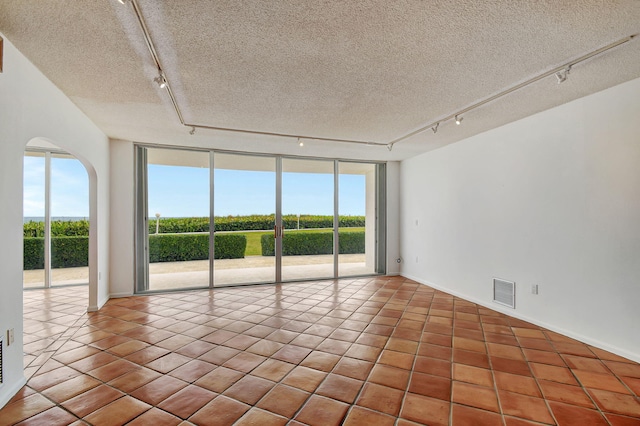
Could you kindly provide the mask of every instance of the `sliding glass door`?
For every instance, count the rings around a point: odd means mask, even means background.
[[[51,230],[51,257],[52,261],[51,278],[51,285],[89,284],[89,278],[89,184],[86,170],[80,161],[71,155],[59,153],[51,153],[51,215],[52,219]]]
[[[264,283],[274,282],[276,278],[275,255],[273,240],[275,226],[276,200],[276,159],[272,157],[216,153],[214,157],[214,222],[215,226],[214,257],[214,286],[237,284]]]
[[[365,163],[339,162],[339,199],[338,203],[339,219],[339,241],[338,276],[350,276],[372,274],[377,273],[376,264],[376,213],[376,200],[379,192],[376,183],[376,165]]]
[[[136,194],[136,288],[138,292],[333,278],[384,273],[384,165],[321,159],[308,159],[138,146],[136,152],[137,175]]]
[[[24,271],[23,282],[25,288],[58,286],[65,285],[88,284],[89,280],[88,254],[89,250],[89,182],[86,170],[80,161],[71,155],[58,150],[44,149],[40,151],[27,150],[24,157],[23,248]]]
[[[330,278],[335,277],[334,264],[334,216],[335,194],[334,161],[298,159],[290,159],[284,158],[282,164],[282,281]]]
[[[209,286],[210,282],[209,252],[210,204],[210,154],[206,152],[166,149],[148,148],[147,153],[147,202],[145,218],[146,222],[146,241],[148,268],[148,283],[145,289],[155,291],[160,290],[203,287]]]

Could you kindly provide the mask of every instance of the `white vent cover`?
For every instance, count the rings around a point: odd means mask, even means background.
[[[510,307],[515,309],[515,282],[511,282],[499,279],[494,278],[493,283],[493,298],[494,302]]]

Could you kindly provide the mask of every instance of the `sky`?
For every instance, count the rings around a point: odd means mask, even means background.
[[[209,182],[208,169],[201,168],[149,165],[148,181],[149,185],[149,215],[153,217],[158,212],[164,217],[208,216],[209,208],[208,186]],[[214,215],[219,216],[235,215],[269,214],[275,213],[275,172],[262,172],[214,169]],[[298,214],[333,215],[333,176],[326,174],[298,173],[283,173],[282,208],[283,214]],[[340,175],[340,215],[365,215],[365,177],[360,175]]]
[[[149,185],[149,214],[152,218],[158,212],[163,217],[201,217],[209,215],[209,180],[208,169],[204,168],[149,165],[148,179]],[[214,215],[219,216],[261,214],[275,214],[275,173],[214,169],[215,186]],[[51,208],[53,217],[89,217],[88,175],[83,165],[76,159],[52,158],[51,171]],[[283,214],[298,214],[333,215],[333,176],[329,174],[283,173]],[[44,157],[25,156],[24,161],[24,217],[44,217]],[[365,177],[361,175],[340,175],[340,215],[365,215]]]
[[[51,161],[51,217],[89,217],[89,200],[88,175],[83,165],[77,159],[57,158],[53,157]],[[23,199],[24,217],[44,217],[45,171],[45,157],[24,156],[24,194]]]

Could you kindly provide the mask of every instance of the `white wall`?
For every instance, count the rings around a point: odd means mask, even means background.
[[[399,275],[401,268],[401,264],[396,261],[401,257],[400,250],[400,169],[400,162],[388,162],[387,165],[387,220],[387,275]]]
[[[404,260],[402,275],[512,315],[537,323],[640,362],[640,103],[640,78],[626,83],[405,161],[401,165],[401,250]],[[516,311],[492,303],[492,277],[517,281]],[[540,295],[532,295],[531,284],[539,284]]]
[[[108,143],[104,134],[90,121],[5,38],[4,43],[4,72],[0,74],[0,233],[2,240],[0,251],[0,334],[6,336],[6,329],[15,329],[15,344],[4,348],[4,384],[0,386],[0,408],[24,384],[22,342],[22,274],[23,158],[25,146],[29,140],[37,137],[46,139],[77,156],[88,169],[91,190],[90,207],[92,218],[92,246],[90,250],[92,293],[92,305],[98,306],[107,299],[108,267],[108,174],[109,170]]]
[[[110,293],[111,297],[122,297],[132,295],[134,288],[134,225],[135,221],[134,214],[134,146],[132,142],[117,140],[110,140],[111,169],[110,175],[111,183],[111,218],[110,251],[111,270]]]

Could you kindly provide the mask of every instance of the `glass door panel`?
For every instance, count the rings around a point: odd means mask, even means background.
[[[89,190],[88,175],[82,163],[71,155],[53,153],[51,157],[51,275],[52,285],[88,284],[89,280],[88,256],[89,248]]]
[[[276,197],[276,159],[271,157],[215,153],[214,158],[214,214],[215,234],[214,257],[214,286],[275,282],[275,261],[274,238]]]
[[[376,246],[376,164],[339,162],[339,245],[338,268],[340,277],[371,274],[375,274]]]
[[[147,148],[147,210],[146,214],[148,229],[147,249],[148,261],[148,290],[155,291],[159,290],[204,287],[209,287],[209,273],[210,177],[209,172],[210,156],[208,152],[168,149]]]
[[[283,222],[282,251],[282,281],[306,279],[334,278],[334,240],[333,236],[334,198],[334,161],[291,159],[284,158],[282,162],[282,214]]]
[[[37,152],[25,152],[23,176],[23,215],[24,238],[23,242],[24,252],[24,263],[23,282],[24,288],[45,287],[44,253],[45,241],[44,235],[45,229],[45,154]]]

